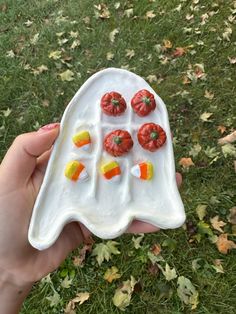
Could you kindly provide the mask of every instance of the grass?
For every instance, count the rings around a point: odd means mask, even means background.
[[[181,189],[181,195],[185,205],[188,220],[196,224],[200,221],[195,210],[198,204],[207,204],[207,216],[203,219],[210,225],[209,218],[219,215],[221,220],[226,221],[230,208],[234,206],[236,201],[235,176],[232,157],[225,158],[217,144],[217,139],[222,136],[216,128],[220,125],[226,126],[226,135],[235,127],[236,117],[235,90],[236,73],[234,64],[230,64],[228,57],[235,57],[236,32],[232,33],[227,40],[222,38],[226,27],[233,29],[235,22],[229,19],[236,1],[211,0],[199,1],[162,0],[152,1],[120,1],[120,7],[116,9],[117,1],[106,1],[110,11],[110,18],[104,20],[95,17],[94,3],[98,5],[100,1],[54,0],[31,1],[21,0],[3,0],[0,5],[0,154],[2,158],[11,142],[18,134],[36,129],[41,125],[54,121],[59,121],[66,106],[77,90],[92,73],[107,67],[127,67],[145,78],[151,75],[156,75],[158,81],[153,81],[151,85],[166,103],[175,140],[175,154],[177,170],[183,173],[184,183]],[[125,235],[117,239],[121,253],[99,267],[94,256],[88,255],[84,268],[74,267],[71,257],[78,254],[77,250],[51,275],[52,283],[37,283],[25,302],[21,313],[62,313],[67,303],[78,292],[89,291],[91,295],[89,300],[76,308],[77,313],[119,313],[112,300],[115,290],[122,281],[129,279],[131,274],[140,281],[142,290],[133,294],[127,313],[165,314],[191,313],[191,307],[183,303],[178,296],[176,280],[168,283],[162,274],[153,277],[148,271],[149,263],[147,254],[153,243],[162,243],[167,239],[176,239],[177,245],[173,251],[168,247],[162,247],[162,255],[171,267],[175,267],[178,275],[182,275],[190,279],[199,292],[199,304],[194,313],[235,313],[236,304],[235,295],[235,281],[236,277],[235,262],[235,250],[223,256],[217,249],[204,235],[200,242],[194,241],[190,243],[188,231],[181,229],[145,235],[140,248],[135,251],[131,235]],[[183,78],[189,69],[189,65],[204,64],[206,79],[183,85]],[[202,150],[196,157],[192,157],[195,165],[186,171],[177,164],[181,157],[189,157],[189,153],[195,144],[201,144]],[[109,285],[102,277],[109,266],[117,266],[123,277]],[[62,288],[63,271],[75,273],[70,289]],[[70,31],[78,31],[81,45],[73,50],[69,48],[73,40],[69,36]],[[68,68],[74,72],[74,81],[61,81],[58,75]],[[55,289],[60,294],[60,303],[52,308],[46,297],[53,295]],[[176,47],[189,47],[188,52],[179,58],[173,58],[172,54]],[[211,266],[216,259],[221,259],[225,273],[217,273]],[[61,50],[64,63],[59,60],[48,59],[49,52]],[[173,46],[165,51],[159,51],[155,45],[163,45],[163,40],[170,40]],[[205,153],[209,147],[214,148],[218,158],[215,162]],[[209,122],[203,122],[199,116],[205,112],[213,113]],[[65,32],[61,38],[68,38],[69,42],[59,46],[57,33]],[[48,70],[35,76],[32,71],[43,64]],[[120,29],[113,44],[109,38],[109,34],[116,28]],[[200,267],[197,271],[193,271],[192,262],[199,258]],[[145,13],[152,10],[157,15],[153,18],[145,19]],[[128,59],[126,49],[133,49],[135,53],[134,58]],[[215,94],[212,100],[203,97],[207,90]],[[133,16],[127,17],[124,13],[128,8],[133,8]],[[114,53],[114,58],[109,61],[106,57],[108,52]],[[231,234],[231,224],[227,224],[224,231]],[[32,39],[39,32],[38,40],[33,44]],[[24,24],[27,20],[34,22],[28,27]],[[205,24],[201,23],[207,12],[208,16]],[[8,56],[10,50],[15,54],[12,58]],[[83,20],[89,16],[89,24]],[[167,56],[167,62],[162,61]]]

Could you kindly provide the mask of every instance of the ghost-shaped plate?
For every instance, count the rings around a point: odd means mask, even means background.
[[[59,236],[65,224],[75,220],[84,224],[92,233],[101,238],[106,239],[114,238],[124,233],[132,221],[136,219],[150,223],[163,229],[170,229],[179,227],[184,223],[185,215],[183,204],[176,183],[174,157],[168,115],[165,105],[161,99],[143,78],[133,73],[120,69],[110,68],[99,72],[90,77],[77,92],[66,109],[61,122],[59,137],[56,141],[49,161],[44,179],[33,209],[28,235],[29,241],[33,247],[42,250],[51,246]],[[117,129],[127,130],[131,134],[134,144],[130,152],[120,157],[112,157],[103,149],[103,141],[106,134]],[[151,122],[159,125],[165,130],[167,139],[165,144],[155,152],[149,152],[141,147],[137,138],[138,129],[145,123]],[[127,109],[122,115],[114,117],[109,116],[103,113],[100,106],[101,99],[104,93],[115,91],[121,94],[127,102]],[[130,102],[135,93],[143,88],[154,94],[157,108],[145,117],[139,117],[132,109]],[[85,167],[89,177],[85,180],[72,181],[65,176],[66,165],[73,160],[81,162]],[[155,174],[151,180],[142,180],[132,175],[134,165],[144,161],[152,162]],[[119,180],[106,180],[100,171],[101,163],[115,160],[120,165],[121,173]],[[74,135],[83,130],[88,131],[91,137],[91,148],[84,150],[75,146],[72,140]]]

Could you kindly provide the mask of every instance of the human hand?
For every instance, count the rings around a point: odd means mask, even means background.
[[[42,128],[37,132],[28,133],[18,136],[8,151],[0,167],[0,292],[0,313],[16,313],[19,309],[25,297],[31,288],[32,284],[57,268],[70,252],[81,244],[91,234],[81,223],[73,222],[65,226],[61,234],[55,243],[48,249],[43,251],[39,251],[33,248],[29,243],[27,238],[28,228],[33,206],[43,179],[52,146],[59,133],[59,124],[52,124]],[[159,229],[147,223],[138,221],[134,221],[126,232],[139,233],[154,232]],[[177,182],[179,186],[182,180],[181,176],[177,173]]]

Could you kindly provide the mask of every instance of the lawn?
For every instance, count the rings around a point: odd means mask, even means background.
[[[0,152],[2,158],[13,139],[19,134],[38,129],[41,125],[60,120],[65,108],[79,87],[94,73],[104,68],[113,67],[129,69],[145,78],[166,103],[173,135],[176,169],[182,173],[184,179],[180,191],[186,209],[187,223],[177,230],[162,231],[156,234],[136,235],[124,235],[115,240],[119,254],[111,254],[109,260],[98,263],[96,252],[107,247],[107,241],[95,238],[93,245],[89,247],[83,262],[81,262],[81,248],[73,252],[56,272],[36,284],[23,305],[21,314],[64,313],[67,306],[67,313],[121,313],[122,304],[114,305],[113,296],[118,293],[126,299],[125,313],[172,313],[223,313],[232,314],[236,312],[236,250],[225,250],[233,244],[225,239],[236,242],[235,213],[232,209],[236,204],[236,190],[235,169],[236,149],[233,143],[218,145],[218,139],[232,133],[236,124],[235,82],[236,78],[236,0],[129,0],[125,1],[59,0],[1,0],[0,7]],[[68,304],[77,294],[87,292],[88,300],[79,306],[78,299]],[[104,273],[114,265],[120,275],[112,273],[112,283],[104,278]],[[126,281],[123,287],[129,291],[122,294],[122,284]],[[188,285],[183,290],[182,281]],[[83,299],[85,294],[77,296]]]

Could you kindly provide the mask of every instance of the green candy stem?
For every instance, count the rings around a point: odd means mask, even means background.
[[[146,105],[150,105],[151,102],[149,98],[145,96],[145,97],[142,98],[142,102],[146,104]]]
[[[154,131],[152,132],[151,132],[150,136],[152,140],[156,140],[158,137],[158,133]]]
[[[111,101],[114,106],[119,106],[119,101],[115,99],[112,99]]]
[[[113,139],[114,143],[118,145],[122,143],[122,141],[121,137],[117,136],[116,135]]]

